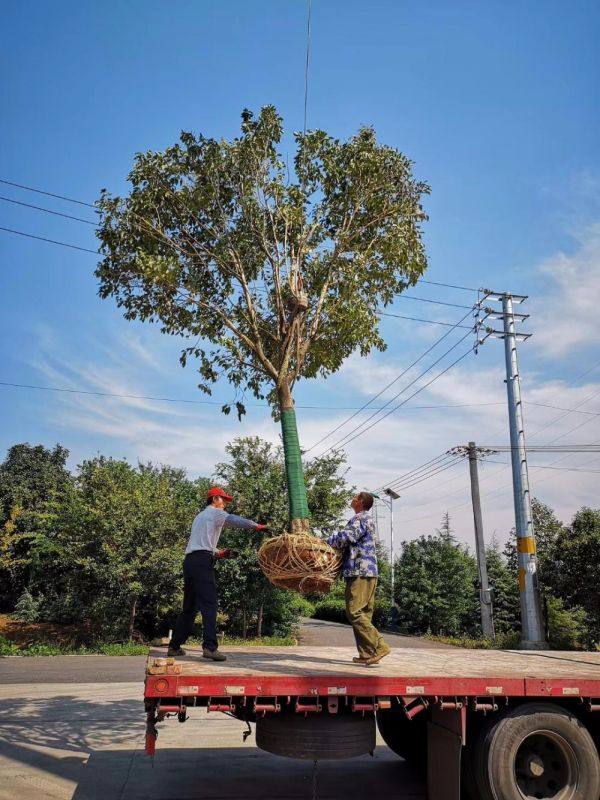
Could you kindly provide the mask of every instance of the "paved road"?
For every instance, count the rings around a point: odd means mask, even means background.
[[[350,625],[308,618],[303,618],[300,634],[300,644],[310,646],[354,646],[354,637]],[[389,645],[394,648],[429,649],[449,648],[450,646],[420,638],[385,632],[384,636]]]
[[[143,751],[144,723],[140,683],[131,683],[101,683],[45,685],[19,684],[0,686],[0,800],[178,800],[310,800],[360,800],[375,795],[390,800],[426,800],[422,779],[379,741],[374,754],[339,762],[319,762],[316,775],[316,794],[313,794],[313,764],[277,757],[256,749],[253,736],[242,743],[243,723],[218,714],[207,714],[204,709],[190,709],[190,719],[182,726],[173,718],[161,723],[154,766]]]
[[[98,683],[133,682],[140,681],[144,673],[145,656],[115,656],[94,656],[16,657],[0,658],[0,684],[43,683]],[[300,643],[307,646],[352,646],[354,642],[352,631],[347,625],[311,619],[303,619],[301,628]],[[447,646],[429,642],[417,637],[408,637],[395,634],[386,634],[385,638],[392,647],[426,648]]]

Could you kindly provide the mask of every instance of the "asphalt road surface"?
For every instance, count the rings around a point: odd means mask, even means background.
[[[0,658],[0,684],[47,683],[121,683],[142,681],[146,656],[94,656],[12,657]],[[347,625],[311,619],[304,619],[301,627],[300,644],[307,646],[352,646],[354,642],[351,628]],[[430,642],[422,639],[394,634],[385,634],[386,639],[393,648],[444,647],[448,646]]]

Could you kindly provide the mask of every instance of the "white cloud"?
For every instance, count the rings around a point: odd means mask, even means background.
[[[532,300],[533,317],[536,323],[536,334],[533,340],[534,346],[545,355],[551,357],[561,356],[592,344],[597,344],[598,338],[600,310],[600,223],[596,223],[580,233],[576,241],[577,249],[572,253],[559,252],[544,262],[539,269],[542,280],[548,282],[547,289],[538,300]]]

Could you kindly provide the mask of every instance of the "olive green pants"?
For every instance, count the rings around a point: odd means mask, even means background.
[[[375,592],[377,584],[377,577],[355,577],[346,579],[346,589],[345,596],[347,617],[352,626],[359,655],[363,658],[368,658],[374,655],[383,639],[373,624],[372,620],[375,604]]]

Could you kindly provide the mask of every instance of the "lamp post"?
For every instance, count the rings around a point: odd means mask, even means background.
[[[390,488],[386,488],[383,492],[387,495],[390,514],[390,551],[391,573],[391,599],[392,609],[395,609],[394,590],[394,535],[393,512],[393,501],[399,499],[400,495]]]

